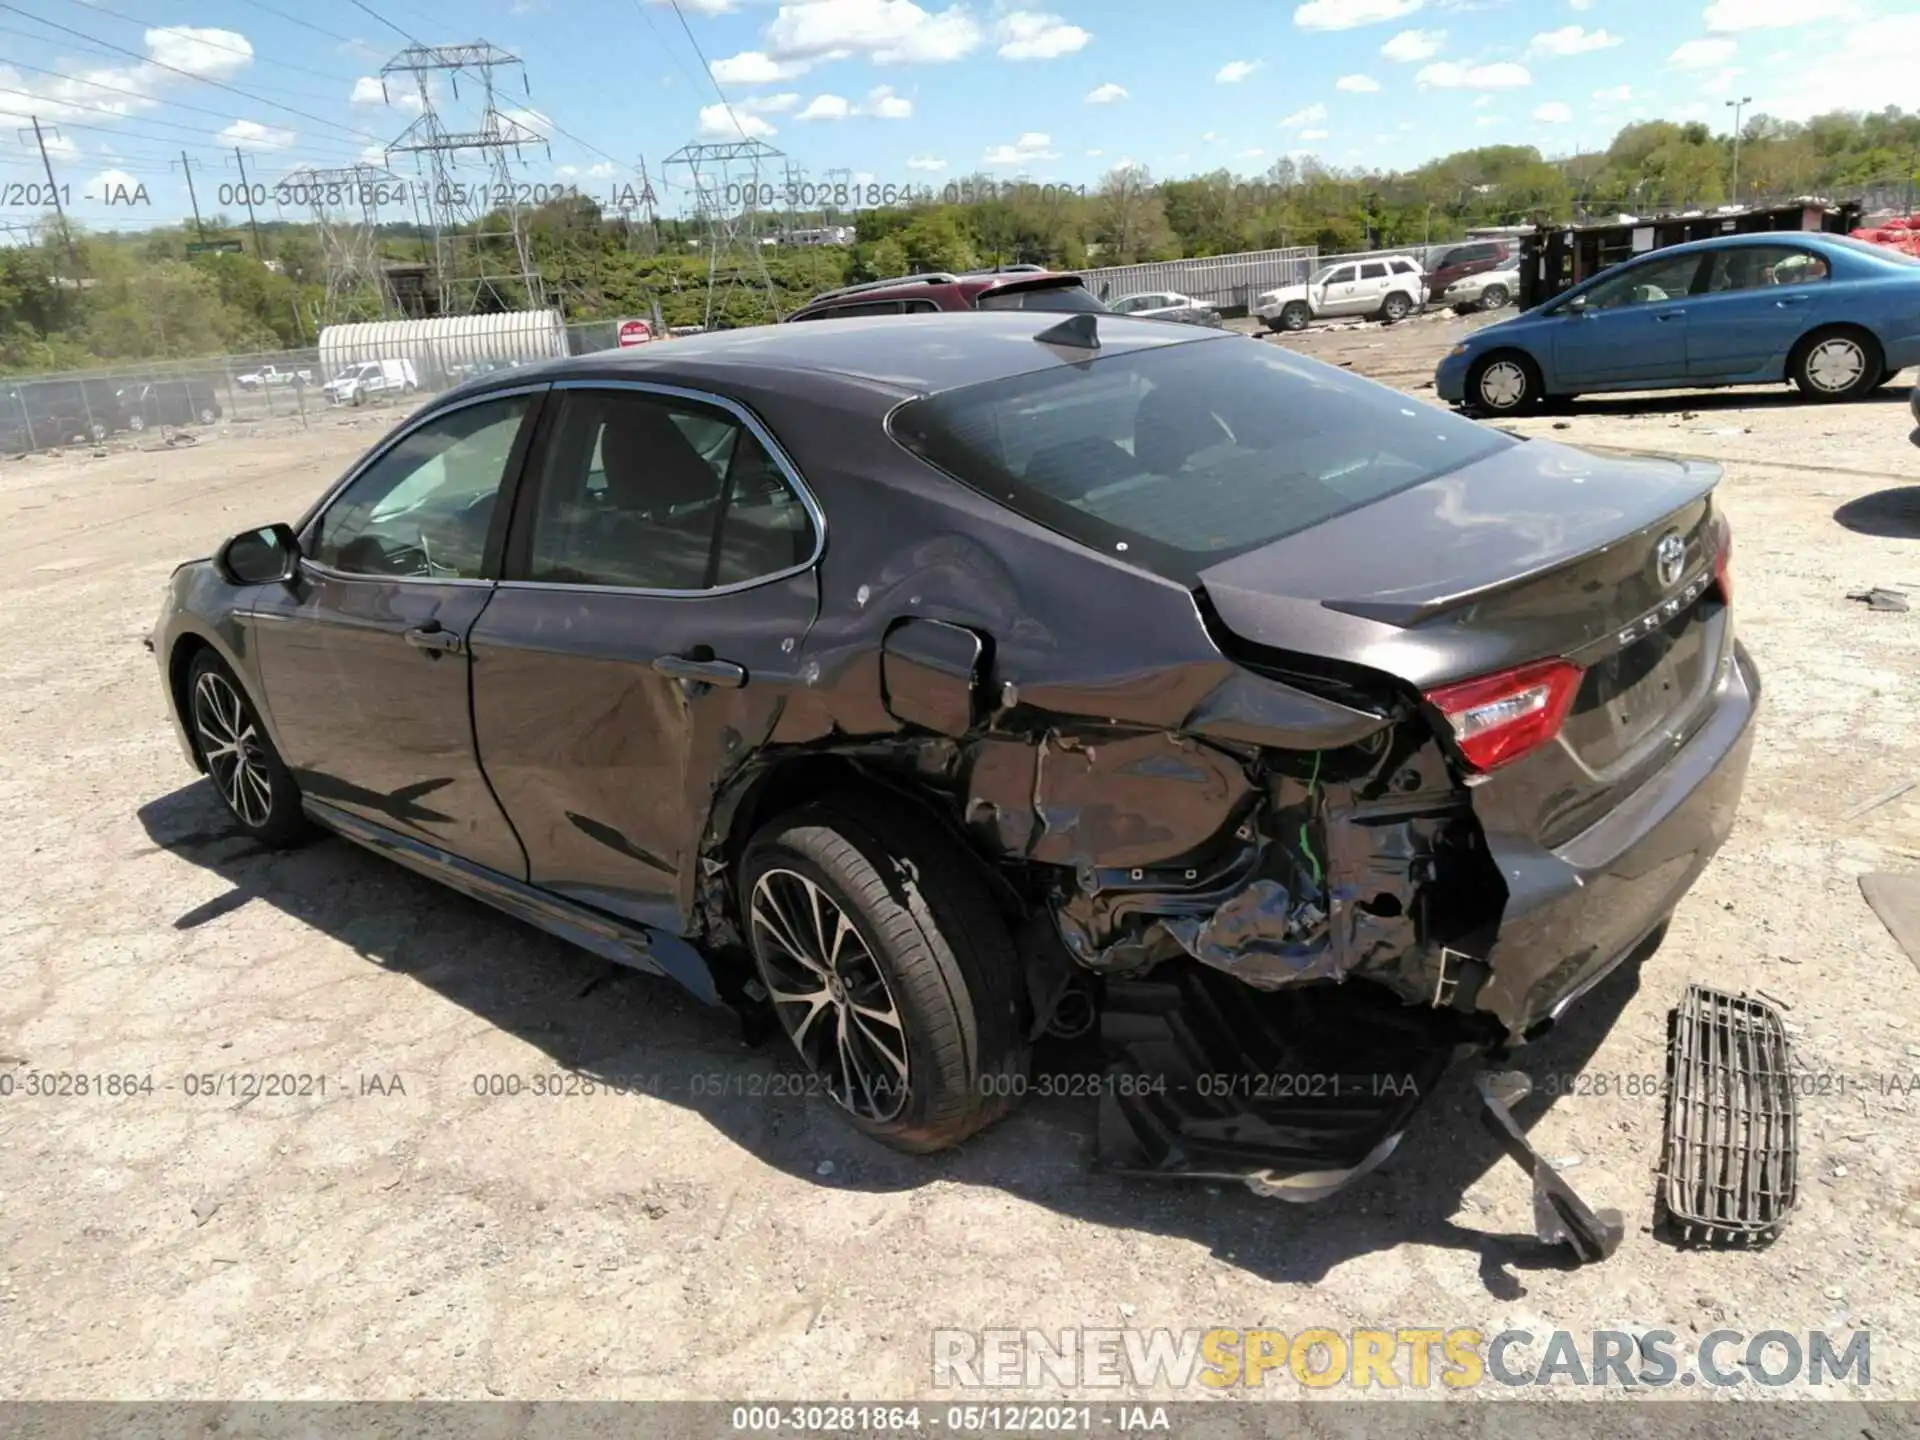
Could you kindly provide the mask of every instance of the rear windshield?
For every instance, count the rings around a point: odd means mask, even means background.
[[[1875,244],[1848,236],[1828,235],[1827,240],[1894,264],[1920,265],[1920,259],[1887,245]]]
[[[1190,585],[1206,567],[1441,475],[1517,442],[1506,435],[1276,346],[1236,336],[1157,347],[993,381],[909,402],[892,416],[892,434],[910,451],[1015,512],[1084,544]]]
[[[1065,283],[991,290],[981,295],[975,303],[978,310],[1014,310],[1106,313],[1106,306],[1092,295],[1077,280]]]

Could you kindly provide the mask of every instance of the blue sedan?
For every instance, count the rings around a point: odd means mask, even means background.
[[[1791,382],[1810,400],[1835,401],[1863,396],[1920,359],[1920,259],[1850,238],[1814,232],[1772,232],[1736,235],[1664,248],[1602,272],[1543,305],[1474,333],[1451,351],[1437,368],[1438,397],[1490,415],[1517,414],[1545,400],[1589,393]]]

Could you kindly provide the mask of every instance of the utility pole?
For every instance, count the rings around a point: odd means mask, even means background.
[[[31,129],[40,153],[59,227],[71,260],[77,271],[79,263],[76,243],[66,219],[60,197],[59,187],[55,179],[46,147],[45,138],[41,124],[36,116],[30,116]],[[24,138],[28,131],[20,130],[18,134]],[[58,128],[54,127],[55,138],[59,138]]]
[[[1733,149],[1732,154],[1732,201],[1738,202],[1739,164],[1741,137],[1741,114],[1744,106],[1753,102],[1751,95],[1723,102],[1734,111]]]
[[[240,147],[236,146],[234,151],[240,174],[242,191],[249,217],[249,223],[255,243],[256,259],[264,263],[266,258],[258,227],[251,195],[251,187],[246,174],[244,163],[244,154]]]
[[[179,163],[181,170],[185,176],[193,212],[196,230],[199,240],[204,243],[206,237],[203,222],[197,203],[197,196],[192,178],[192,167],[194,163],[189,157],[187,152],[183,148]]]

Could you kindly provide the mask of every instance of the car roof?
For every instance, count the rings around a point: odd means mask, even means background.
[[[768,325],[742,328],[558,359],[470,382],[449,393],[464,397],[533,384],[595,379],[636,381],[717,390],[801,391],[833,388],[874,392],[888,403],[1021,374],[1170,345],[1244,339],[1239,334],[1087,312],[1096,325],[1101,348],[1092,352],[1037,341],[1042,331],[1083,316],[1050,311],[948,312],[840,319],[829,325]]]
[[[820,293],[804,304],[795,314],[818,307],[863,304],[886,300],[898,294],[926,295],[933,291],[956,294],[970,303],[989,291],[1009,288],[1026,289],[1084,286],[1084,279],[1078,273],[1022,270],[973,272],[951,274],[943,272],[899,277],[895,280],[854,287],[843,287]]]

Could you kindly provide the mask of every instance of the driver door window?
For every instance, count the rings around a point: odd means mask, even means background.
[[[532,397],[515,396],[469,406],[435,419],[409,433],[352,481],[323,514],[309,552],[318,565],[347,575],[441,580],[482,578],[486,547],[496,498]]]
[[[1704,256],[1696,252],[1637,265],[1598,284],[1586,294],[1588,309],[1611,310],[1687,298],[1699,271]]]

